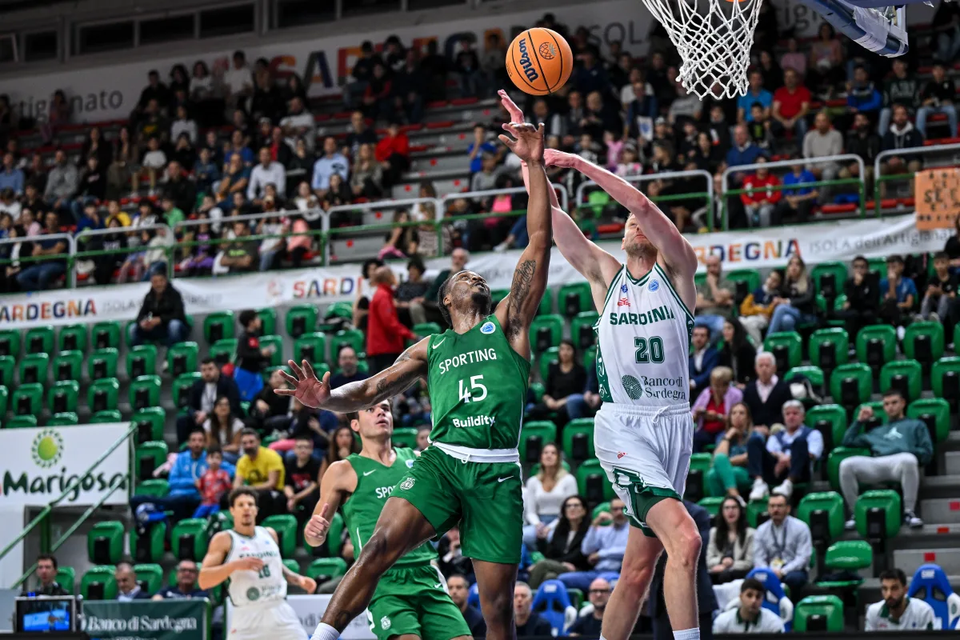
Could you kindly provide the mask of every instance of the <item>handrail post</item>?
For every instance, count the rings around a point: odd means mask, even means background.
[[[331,243],[330,234],[330,212],[321,209],[320,216],[321,214],[322,247],[322,266],[329,266],[330,262],[330,247]]]
[[[51,553],[52,529],[52,510],[48,510],[43,516],[39,526],[39,547],[41,553]]]

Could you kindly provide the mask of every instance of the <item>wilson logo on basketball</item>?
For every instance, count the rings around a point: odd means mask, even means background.
[[[538,48],[538,52],[540,57],[546,60],[552,60],[557,54],[556,48],[553,44],[544,42],[540,44]]]
[[[521,53],[520,62],[523,72],[527,79],[531,82],[538,79],[539,76],[535,69],[531,60],[526,38],[520,40],[519,47]]]

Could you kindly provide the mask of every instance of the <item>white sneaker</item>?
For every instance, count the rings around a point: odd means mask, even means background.
[[[845,530],[850,531],[855,530],[856,526],[856,524],[855,519],[851,518],[845,522],[844,527]]]
[[[923,526],[923,522],[913,511],[905,510],[903,517],[903,522],[912,528],[918,528]]]
[[[778,495],[776,494],[783,495],[789,499],[792,495],[793,488],[792,481],[788,478],[782,483],[773,489],[773,494]]]
[[[754,482],[753,486],[749,495],[750,502],[764,500],[769,494],[769,487],[762,479],[758,478]]]
[[[942,321],[941,320],[938,313],[936,312],[931,312],[929,316],[929,321],[936,322],[938,323]]]
[[[901,326],[898,326],[896,332],[897,337],[900,342],[904,341],[905,333],[905,327]]]

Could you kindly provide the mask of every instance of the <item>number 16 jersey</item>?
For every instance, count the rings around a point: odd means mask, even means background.
[[[472,450],[516,450],[519,442],[528,385],[530,363],[513,350],[495,314],[489,315],[463,335],[450,330],[430,337],[428,344],[428,385],[432,408],[431,441]]]
[[[660,265],[655,263],[654,268],[637,280],[622,266],[610,285],[598,319],[594,327],[598,337],[596,364],[600,395],[603,402],[658,407],[689,403],[689,348],[693,319]]]

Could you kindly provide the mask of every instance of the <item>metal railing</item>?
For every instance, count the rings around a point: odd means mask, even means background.
[[[714,188],[712,176],[705,170],[686,170],[675,172],[668,172],[660,174],[647,174],[622,178],[627,182],[639,184],[664,180],[670,180],[694,177],[699,177],[705,179],[707,191],[653,196],[649,199],[655,203],[665,203],[696,199],[702,199],[707,207],[714,199]],[[577,207],[589,206],[588,198],[584,197],[588,188],[599,188],[598,184],[592,180],[581,183],[576,190],[575,202]],[[712,214],[708,218],[708,230],[713,231]]]
[[[881,176],[881,167],[884,160],[893,157],[934,155],[940,153],[953,151],[957,152],[949,163],[942,166],[960,166],[960,143],[950,144],[889,150],[879,153],[874,162],[874,200],[876,213],[879,217],[881,210],[881,184],[895,180],[905,180],[913,177],[914,173],[894,174]]]
[[[76,287],[76,273],[72,266],[72,256],[76,254],[76,240],[70,233],[56,233],[52,234],[43,234],[39,236],[31,236],[0,239],[0,245],[7,244],[14,244],[26,242],[31,244],[52,239],[66,239],[69,253],[43,256],[19,256],[15,261],[19,263],[37,263],[59,261],[65,261],[67,265],[67,283],[70,288]],[[13,263],[14,259],[0,260],[0,269]]]
[[[144,244],[140,244],[117,249],[94,249],[86,250],[78,248],[69,258],[70,270],[75,281],[76,277],[76,261],[85,260],[111,255],[123,255],[127,256],[142,252],[163,250],[167,256],[167,267],[168,277],[172,277],[174,271],[169,247],[150,247]],[[97,229],[87,229],[77,234],[75,244],[79,247],[87,238],[117,234],[138,234],[143,231],[155,231],[161,229],[165,230],[171,239],[171,247],[175,248],[174,231],[168,225],[160,223],[135,227],[129,227]]]

